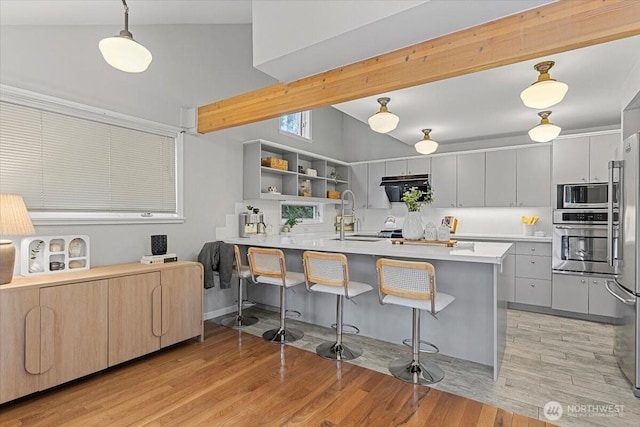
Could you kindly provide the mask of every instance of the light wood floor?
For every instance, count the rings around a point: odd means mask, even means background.
[[[498,381],[494,382],[490,367],[440,354],[429,356],[445,371],[445,378],[433,388],[537,419],[547,421],[543,409],[547,402],[555,401],[563,405],[565,413],[555,424],[564,427],[640,427],[640,400],[634,397],[629,383],[618,368],[613,352],[614,331],[612,325],[516,310],[508,310],[507,343]],[[350,363],[388,374],[387,364],[393,359],[407,353],[407,347],[362,336],[346,336],[345,340],[356,342],[364,348],[364,355]],[[318,344],[332,338],[335,331],[329,328],[288,320],[306,333],[303,339],[291,345],[313,352]],[[260,319],[259,323],[248,328],[248,332],[259,335],[279,322],[277,313],[254,308],[250,309]],[[596,413],[592,410],[567,416],[568,405],[589,405],[601,407],[617,405],[622,413]],[[411,336],[409,331],[399,332],[398,340]],[[423,339],[429,340],[429,330],[424,330]],[[412,315],[409,309],[405,315]]]
[[[281,425],[328,426],[386,426],[391,425],[448,426],[545,426],[544,422],[432,388],[406,384],[390,376],[352,364],[327,361],[310,352],[293,347],[267,343],[255,336],[207,322],[205,342],[189,342],[56,389],[0,406],[0,426],[126,426],[130,425],[209,426],[233,425],[246,426]]]

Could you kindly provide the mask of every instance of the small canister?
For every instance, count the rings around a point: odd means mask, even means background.
[[[425,240],[434,241],[438,240],[437,237],[437,227],[431,222],[430,222],[426,225],[425,230]]]
[[[449,242],[450,238],[450,231],[449,227],[443,225],[437,228],[437,241]]]

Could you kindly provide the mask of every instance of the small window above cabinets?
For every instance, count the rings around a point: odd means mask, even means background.
[[[349,169],[348,164],[343,162],[300,150],[262,140],[244,142],[243,187],[243,196],[245,200],[266,199],[292,201],[308,201],[326,203],[339,203],[340,195],[343,191],[349,188]]]

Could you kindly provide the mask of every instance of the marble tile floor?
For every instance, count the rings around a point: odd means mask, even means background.
[[[640,400],[634,397],[629,384],[617,366],[613,352],[613,329],[611,325],[508,309],[507,344],[498,382],[493,382],[490,367],[442,355],[429,356],[445,371],[445,379],[434,387],[458,395],[546,421],[542,408],[549,400],[561,403],[565,413],[556,423],[560,426],[640,426]],[[357,335],[346,335],[345,342],[351,341],[363,346],[364,354],[359,358],[350,362],[388,375],[387,365],[393,359],[411,354],[408,347]],[[289,345],[313,352],[317,345],[334,337],[334,329],[288,319],[289,324],[304,331],[305,337]],[[261,319],[257,324],[244,328],[247,333],[260,336],[264,331],[277,326],[279,322],[278,313],[253,307],[244,311]],[[622,405],[622,416],[610,412],[605,415],[597,413],[587,407],[580,413],[566,414],[568,405]],[[226,316],[210,320],[217,323]],[[428,331],[421,337],[428,340]],[[410,331],[406,331],[406,337],[410,337]]]

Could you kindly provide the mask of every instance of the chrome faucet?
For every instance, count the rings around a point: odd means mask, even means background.
[[[347,194],[351,194],[352,201],[352,205],[351,212],[353,216],[355,213],[355,197],[354,193],[350,190],[344,190],[341,196],[341,208],[340,231],[340,240],[344,242],[345,236],[344,234],[345,230],[344,218],[345,214],[345,202]]]

